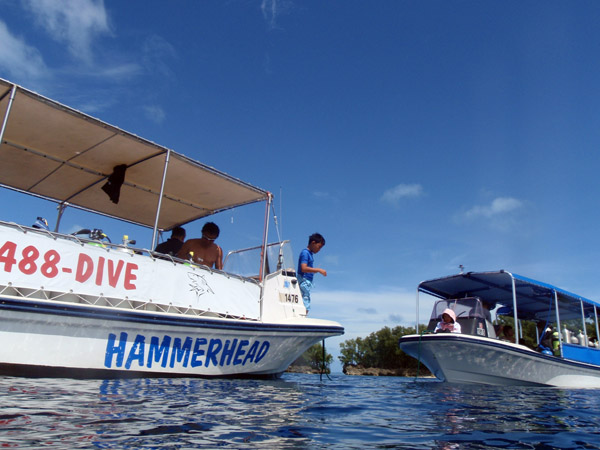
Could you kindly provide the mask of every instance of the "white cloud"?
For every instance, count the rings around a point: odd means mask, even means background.
[[[27,0],[25,4],[35,16],[38,24],[48,32],[52,38],[58,42],[66,43],[71,54],[78,59],[90,63],[92,59],[92,42],[96,36],[110,32],[106,11],[102,0]]]
[[[334,356],[334,364],[332,369],[337,372],[341,371],[341,365],[338,359],[340,352],[340,344],[347,340],[359,337],[363,338],[385,327],[405,326],[410,327],[415,326],[416,316],[416,292],[392,288],[369,292],[355,291],[324,291],[319,289],[320,285],[311,292],[311,311],[309,317],[338,321],[345,329],[344,335],[327,339],[325,343],[327,352]],[[433,303],[424,298],[420,303],[419,314],[420,323],[428,322]]]
[[[261,9],[263,16],[265,20],[268,24],[270,29],[274,29],[277,28],[277,18],[281,15],[289,12],[293,5],[291,1],[283,0],[262,0],[261,5]]]
[[[419,184],[400,184],[385,191],[380,200],[392,204],[397,204],[401,199],[406,198],[413,198],[420,197],[423,193],[423,187]]]
[[[163,122],[166,116],[165,112],[161,107],[157,106],[145,106],[144,110],[146,117],[153,122],[159,124]]]
[[[29,84],[30,80],[39,78],[48,71],[41,55],[37,49],[26,44],[24,40],[12,35],[4,22],[0,21],[0,59],[0,69],[9,73],[12,78],[18,79],[20,84]]]
[[[96,72],[97,76],[106,77],[114,79],[126,79],[137,76],[141,73],[141,66],[137,64],[133,63],[126,63],[128,64],[117,65],[119,66],[108,67],[102,70]]]
[[[475,206],[465,213],[465,218],[475,218],[479,217],[490,218],[508,213],[520,208],[522,206],[522,202],[517,199],[509,197],[498,197],[491,202],[491,204],[482,206]]]
[[[338,192],[333,193],[322,191],[313,191],[311,194],[316,198],[320,200],[333,201],[338,201],[341,194]]]
[[[340,264],[340,259],[339,255],[334,255],[328,254],[330,255],[324,255],[323,258],[324,264],[327,266],[339,266]]]
[[[162,76],[171,78],[174,77],[171,60],[173,59],[177,59],[178,55],[177,50],[168,41],[161,37],[156,35],[152,35],[146,39],[142,47],[143,63],[145,67],[149,72],[158,74]]]
[[[347,324],[355,324],[346,330],[353,333],[364,333],[368,334],[385,326],[389,317],[395,315],[397,320],[401,315],[402,323],[386,324],[391,326],[402,325],[413,325],[415,318],[415,293],[402,290],[396,290],[392,289],[372,292],[354,291],[319,291],[318,286],[311,295],[312,300],[311,315],[334,320]],[[364,315],[368,309],[368,318]]]
[[[373,332],[377,331],[386,325],[392,327],[399,325],[406,326],[413,326],[416,319],[415,292],[391,288],[386,290],[372,291],[321,291],[318,285],[311,294],[311,311],[310,316],[334,320],[339,322],[346,327],[346,333],[351,335],[364,337]]]
[[[115,98],[109,95],[101,96],[101,95],[96,98],[88,98],[86,95],[85,98],[79,98],[73,99],[73,103],[79,111],[85,112],[87,114],[94,114],[105,110],[109,108],[115,104]]]
[[[273,27],[274,29],[276,21],[278,4],[277,0],[262,0],[261,6],[261,10],[264,18],[272,29]]]
[[[515,213],[522,209],[524,205],[522,201],[511,197],[498,197],[486,205],[477,205],[465,211],[459,212],[454,216],[454,220],[458,223],[472,222],[480,224],[482,223],[486,226],[500,232],[507,232],[515,229],[519,222],[527,219]],[[523,227],[522,231],[527,231]]]

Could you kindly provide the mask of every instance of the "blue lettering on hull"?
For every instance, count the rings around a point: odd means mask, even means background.
[[[158,367],[167,368],[184,367],[213,367],[234,366],[258,363],[265,357],[270,347],[270,341],[252,341],[245,339],[226,339],[214,338],[210,339],[186,337],[182,338],[165,335],[161,339],[153,335],[148,341],[144,335],[137,334],[128,346],[128,335],[125,331],[118,335],[110,333],[107,342],[104,366],[108,368],[124,368],[128,370],[133,369]]]

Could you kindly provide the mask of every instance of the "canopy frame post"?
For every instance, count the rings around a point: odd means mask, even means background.
[[[57,207],[58,212],[54,231],[57,232],[59,231],[59,227],[63,214],[66,209],[68,205],[68,203],[60,203]]]
[[[596,305],[593,305],[594,309],[595,324],[596,334],[596,342],[598,342],[600,338],[600,331],[598,321],[598,316],[597,309]]]
[[[514,276],[510,273],[512,285],[513,308],[513,315],[515,330],[515,343],[519,345],[519,331],[518,329],[519,327],[517,309],[516,283]]]
[[[170,154],[171,150],[167,149],[161,184],[156,213],[154,226],[153,229],[151,249],[154,250],[156,246],[158,227],[159,220],[165,184],[166,180],[166,176],[170,159]]]
[[[1,146],[4,136],[4,135],[8,121],[8,120],[12,107],[16,93],[17,86],[13,84],[10,94],[9,98],[8,103],[4,117],[3,124],[2,122],[2,127],[0,130],[0,144]]]
[[[588,347],[589,340],[588,339],[585,318],[584,303],[582,299],[580,299],[580,303],[582,319],[582,332],[584,339],[584,343],[578,343],[581,345],[585,345],[583,346]]]
[[[420,299],[419,294],[420,290],[421,289],[417,288],[416,299],[416,322],[415,329],[417,334],[419,334],[419,313]]]
[[[556,315],[556,321],[558,330],[559,342],[560,352],[560,356],[563,357],[563,338],[560,323],[560,317],[558,305],[558,292],[555,290],[553,290],[554,294],[555,305]]]
[[[263,229],[263,242],[261,248],[261,257],[259,273],[259,281],[260,283],[264,282],[267,260],[267,252],[268,230],[269,219],[271,202],[272,202],[272,194],[269,192],[267,195],[265,211],[265,221]],[[264,290],[264,285],[261,286],[260,311],[260,316],[262,320],[263,314]]]
[[[268,193],[266,202],[265,215],[265,220],[263,230],[263,240],[261,248],[261,263],[259,273],[259,280],[261,283],[264,279],[266,270],[267,256],[266,252],[267,248],[268,232],[269,224],[270,210],[272,199],[271,193]]]

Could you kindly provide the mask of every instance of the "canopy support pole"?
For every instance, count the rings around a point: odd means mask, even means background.
[[[62,216],[68,204],[64,203],[60,203],[57,208],[58,212],[54,231],[57,232],[59,231],[59,227]]]
[[[596,338],[596,342],[598,342],[600,338],[600,331],[598,322],[598,318],[597,309],[596,305],[594,305],[594,314],[595,320]]]
[[[558,294],[556,290],[554,290],[555,309],[556,311],[556,320],[558,331],[560,352],[560,356],[563,357],[563,337],[560,325],[560,318],[558,304]]]
[[[515,331],[515,343],[519,345],[519,327],[517,310],[517,306],[516,285],[515,278],[514,278],[511,273],[512,288],[513,302],[513,315]]]
[[[581,345],[588,347],[589,340],[588,339],[585,318],[585,314],[583,301],[584,300],[580,299],[580,303],[582,319],[582,327],[584,339],[584,343],[578,343]]]
[[[417,288],[416,307],[416,324],[415,329],[417,334],[419,334],[419,292],[420,292],[418,288]]]
[[[0,146],[2,143],[8,120],[14,99],[16,94],[16,90],[17,86],[13,85],[10,95],[4,118],[0,132]]]
[[[154,250],[156,246],[158,228],[158,224],[160,215],[162,201],[164,190],[166,178],[167,171],[170,158],[170,149],[167,149],[164,166],[160,192],[158,201],[156,214],[152,238],[151,250]]]
[[[265,275],[267,259],[267,252],[268,230],[269,216],[270,208],[272,200],[272,194],[268,192],[267,197],[265,213],[265,219],[264,228],[263,241],[261,249],[261,264],[259,272],[259,281],[262,283],[264,279]],[[261,286],[260,311],[260,317],[262,320],[263,314],[264,290],[264,285]]]
[[[267,256],[266,254],[267,246],[268,234],[268,230],[269,216],[272,199],[271,193],[268,193],[266,205],[265,215],[265,219],[263,237],[263,241],[261,249],[261,264],[259,274],[259,281],[263,281],[265,276]]]

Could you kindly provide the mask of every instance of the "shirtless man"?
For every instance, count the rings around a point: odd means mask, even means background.
[[[202,238],[191,239],[186,241],[178,252],[177,256],[182,259],[189,259],[189,254],[193,251],[193,261],[199,264],[220,270],[223,268],[223,253],[221,248],[213,242],[218,238],[220,232],[219,228],[215,223],[207,222],[202,229]]]

